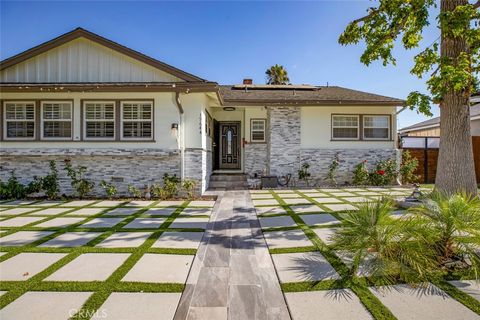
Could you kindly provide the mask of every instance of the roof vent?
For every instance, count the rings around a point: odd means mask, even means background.
[[[253,84],[253,80],[251,79],[243,79],[243,84],[246,85],[251,85]]]

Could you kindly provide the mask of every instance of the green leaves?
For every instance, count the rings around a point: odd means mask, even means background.
[[[430,96],[421,93],[417,91],[415,91],[410,93],[407,97],[406,102],[406,106],[413,110],[417,108],[418,112],[422,113],[428,116],[432,116],[431,109],[431,100]]]
[[[441,102],[445,94],[452,91],[459,94],[463,94],[467,97],[476,87],[480,70],[480,13],[476,4],[457,5],[453,10],[448,11],[443,9],[437,18],[438,26],[441,31],[442,45],[447,46],[453,41],[463,40],[465,49],[458,54],[454,54],[452,59],[448,59],[445,50],[440,51],[439,46],[436,42],[416,55],[411,73],[421,79],[429,72],[427,83],[430,95],[413,92],[407,97],[407,106],[431,117],[430,104]],[[397,63],[392,53],[395,45],[399,39],[405,49],[412,49],[418,47],[422,38],[423,29],[428,26],[429,9],[436,6],[436,0],[381,0],[378,6],[369,8],[367,15],[351,22],[339,38],[339,43],[343,45],[354,44],[364,40],[366,47],[360,58],[361,63],[367,65],[379,59],[384,65]]]

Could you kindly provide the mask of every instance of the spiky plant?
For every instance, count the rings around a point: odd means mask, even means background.
[[[290,82],[287,71],[286,70],[282,65],[275,64],[275,65],[266,70],[267,84],[276,85],[284,85],[289,83]]]
[[[343,227],[332,237],[333,243],[333,249],[345,252],[352,256],[352,262],[350,266],[350,277],[357,274],[368,275],[375,284],[382,285],[392,284],[398,281],[403,281],[409,283],[416,283],[425,281],[433,266],[434,258],[432,254],[432,250],[428,250],[427,241],[423,239],[424,233],[418,229],[419,225],[412,217],[397,218],[392,217],[393,207],[393,200],[383,199],[377,201],[365,203],[359,206],[359,210],[343,214]]]
[[[422,205],[410,209],[409,211],[415,215],[418,222],[422,225],[422,229],[428,232],[432,248],[434,248],[439,266],[448,271],[463,269],[472,271],[478,280],[480,273],[480,200],[477,196],[473,196],[466,194],[456,194],[452,196],[447,196],[438,192],[434,192],[422,201]]]

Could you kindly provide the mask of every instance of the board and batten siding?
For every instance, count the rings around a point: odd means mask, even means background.
[[[327,107],[301,107],[301,148],[336,149],[336,148],[357,149],[396,149],[396,107],[383,107],[355,106],[353,107],[335,106]],[[358,141],[338,141],[332,140],[331,131],[331,118],[332,114],[348,114],[357,115],[361,114],[384,115],[391,115],[391,140],[385,141],[376,141],[372,140]]]
[[[42,83],[47,82],[51,83],[74,82],[145,82],[149,81],[156,82],[179,82],[183,80],[111,49],[84,38],[79,38],[1,71],[0,78],[2,82],[23,83]]]

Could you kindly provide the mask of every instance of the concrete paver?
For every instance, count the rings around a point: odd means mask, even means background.
[[[129,256],[129,254],[117,253],[87,253],[81,255],[65,265],[44,280],[48,281],[105,281]]]
[[[62,258],[67,254],[59,253],[21,253],[0,263],[0,279],[3,281],[18,281],[27,280],[45,269]]]
[[[203,232],[164,232],[155,242],[152,246],[154,248],[190,248],[194,249],[198,248],[204,234]]]
[[[78,311],[92,293],[90,292],[27,292],[11,303],[4,308],[0,310],[0,318],[4,320],[29,320],[33,319],[40,320],[63,320],[68,319]]]
[[[289,216],[277,216],[275,217],[269,217],[261,218],[259,219],[261,227],[263,228],[278,227],[286,227],[297,226],[294,220]]]
[[[289,230],[287,231],[273,231],[264,233],[264,236],[269,248],[271,249],[278,248],[301,247],[311,246],[313,245],[310,241],[306,236],[302,230]]]
[[[185,283],[194,257],[193,255],[159,254],[145,254],[140,259],[125,276],[122,281],[146,282],[153,283]]]
[[[479,316],[471,310],[461,304],[433,285],[429,285],[427,289],[414,289],[406,285],[396,285],[388,287],[370,288],[371,292],[400,320],[414,319],[431,320],[449,320],[453,319],[472,320],[478,320]]]
[[[148,232],[116,232],[98,244],[97,243],[96,247],[107,248],[118,248],[137,247],[141,246],[148,238],[152,234]]]
[[[65,247],[77,247],[82,246],[101,235],[101,233],[97,232],[67,232],[56,237],[40,245],[40,247],[56,247],[60,248]]]
[[[364,320],[374,319],[361,303],[357,296],[349,289],[340,289],[335,290],[314,291],[286,293],[285,296],[293,319],[298,320],[310,320],[314,319],[331,320],[347,319]]]
[[[145,293],[137,292],[133,293],[121,292],[113,292],[98,310],[97,314],[91,320],[128,320],[132,319],[151,320],[170,320],[172,319],[181,296],[181,293]]]
[[[307,252],[303,253],[295,253],[277,254],[271,255],[276,268],[279,278],[282,283],[293,282],[316,281],[336,279],[339,279],[340,277],[333,267],[328,262],[319,252]]]
[[[36,241],[53,233],[49,231],[19,231],[4,237],[0,237],[0,246],[22,246]]]

